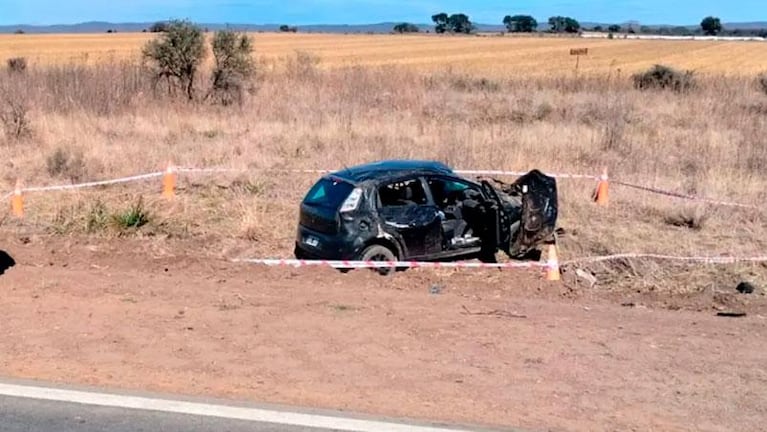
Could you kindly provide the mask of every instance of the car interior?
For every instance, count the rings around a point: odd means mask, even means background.
[[[474,216],[476,206],[480,203],[476,200],[481,193],[471,188],[466,184],[458,181],[439,178],[430,178],[427,182],[431,191],[436,204],[444,214],[442,225],[447,248],[451,249],[473,247],[479,245],[480,239],[474,235],[473,225],[478,221]]]
[[[429,178],[427,182],[436,205],[441,212],[443,239],[443,249],[453,249],[468,248],[478,246],[481,238],[475,236],[473,227],[477,223],[481,223],[481,216],[477,215],[481,193],[463,182],[439,178]],[[428,198],[420,180],[415,179],[386,184],[378,189],[380,207],[403,207],[415,205],[424,205],[428,203]]]
[[[379,188],[378,193],[381,207],[391,207],[415,205],[423,205],[427,203],[428,199],[420,181],[417,179],[403,181],[389,184]]]

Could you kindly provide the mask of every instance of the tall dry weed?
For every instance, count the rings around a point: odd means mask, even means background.
[[[630,76],[558,76],[512,77],[491,80],[449,71],[425,76],[403,67],[350,67],[327,69],[312,54],[299,52],[281,62],[262,67],[259,92],[241,109],[234,111],[202,104],[176,104],[152,93],[151,78],[139,64],[124,63],[90,66],[33,67],[4,84],[8,93],[22,100],[45,120],[40,128],[42,154],[15,153],[10,157],[24,166],[43,166],[57,142],[70,141],[84,149],[85,159],[102,161],[105,175],[134,173],[144,167],[163,166],[169,157],[194,166],[207,164],[331,168],[386,157],[416,157],[441,159],[458,167],[595,171],[606,165],[620,175],[664,186],[703,192],[718,192],[733,188],[730,180],[753,174],[763,159],[765,115],[755,108],[763,99],[754,88],[752,79],[699,76],[697,91],[684,93],[642,92],[634,89]]]

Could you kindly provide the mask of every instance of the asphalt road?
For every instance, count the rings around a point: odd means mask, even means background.
[[[201,432],[205,431],[226,432],[327,432],[331,431],[366,432],[457,432],[486,430],[482,429],[429,424],[411,424],[401,421],[386,419],[365,418],[338,413],[256,406],[223,401],[180,399],[141,394],[109,393],[95,389],[77,389],[36,383],[32,384],[3,380],[0,384],[0,432]]]
[[[332,429],[318,429],[254,422],[139,410],[83,405],[79,404],[7,397],[0,397],[0,431],[5,432],[201,432],[205,431],[236,432],[291,432],[328,431]]]

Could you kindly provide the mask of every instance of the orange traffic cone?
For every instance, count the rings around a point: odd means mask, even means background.
[[[11,199],[12,214],[16,217],[20,219],[24,217],[24,209],[22,189],[21,181],[17,180],[14,192]]]
[[[175,194],[175,191],[177,179],[177,175],[176,170],[172,163],[173,162],[169,162],[167,168],[163,177],[163,191],[162,195],[166,198],[173,198]]]
[[[594,198],[597,204],[603,206],[607,206],[609,201],[608,184],[608,175],[607,168],[604,168],[603,173],[600,177],[595,193]]]
[[[558,260],[557,253],[557,249],[555,244],[549,245],[547,260],[546,279],[549,281],[560,281],[561,277]]]

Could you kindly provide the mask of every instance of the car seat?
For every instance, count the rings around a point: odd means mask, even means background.
[[[411,205],[415,205],[416,203],[413,199],[414,195],[413,190],[411,186],[405,186],[403,193],[403,197],[399,199],[399,203],[406,206]]]

